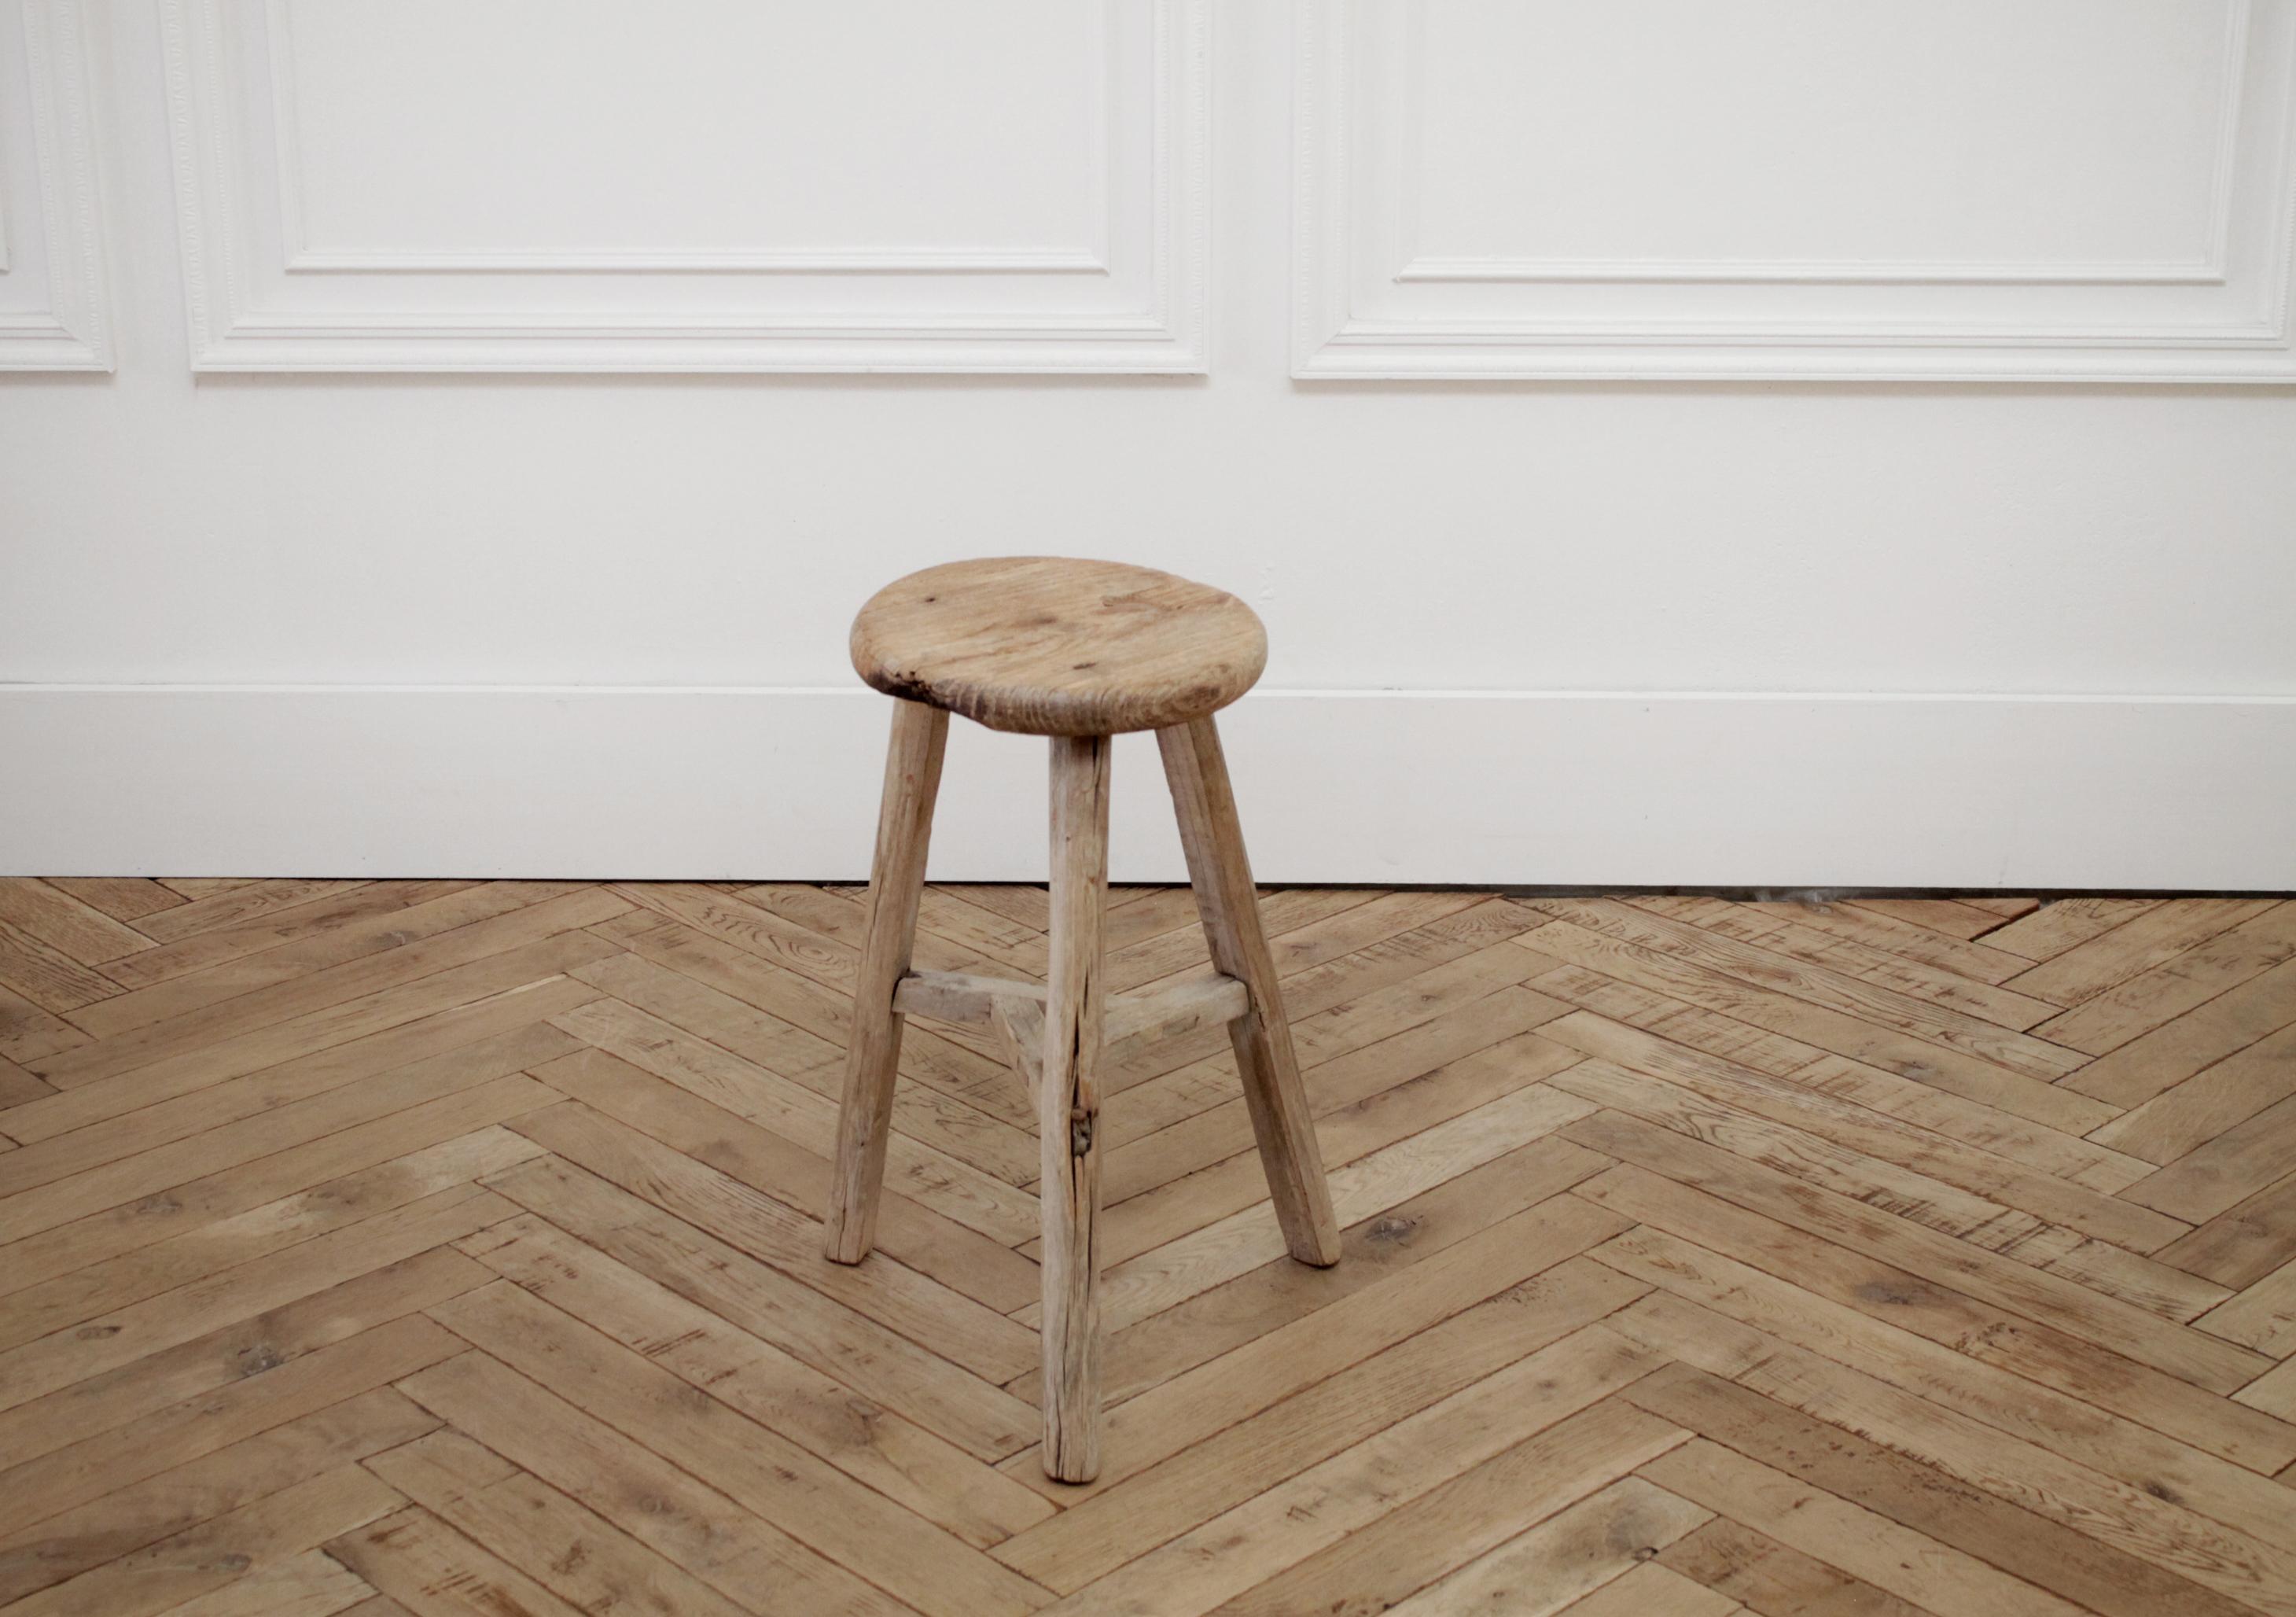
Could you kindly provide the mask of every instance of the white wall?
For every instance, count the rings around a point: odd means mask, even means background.
[[[0,27],[86,10],[113,371],[0,377],[0,866],[24,871],[853,876],[864,870],[884,716],[843,658],[851,609],[892,575],[962,554],[1059,550],[1144,561],[1235,588],[1268,620],[1271,667],[1229,727],[1260,874],[1276,880],[2253,888],[2296,887],[2296,398],[2286,341],[2292,0],[1953,4],[1908,45],[1900,7],[1370,0],[1366,4],[1120,0],[1081,25],[1073,1],[881,7],[876,29],[961,12],[977,23],[875,58],[808,8],[690,0],[607,49],[547,21],[641,12],[480,0],[180,0],[174,73],[146,0],[0,0]],[[959,727],[935,874],[1025,877],[1042,866],[1040,747]],[[1119,874],[1174,872],[1152,747],[1119,752]],[[8,310],[32,239],[18,124],[0,122]],[[782,75],[795,106],[749,106],[721,58],[772,61],[775,25],[817,70]],[[299,271],[267,119],[301,118]],[[316,366],[685,367],[736,373],[381,374]],[[260,70],[281,18],[292,20],[299,108]],[[1539,99],[1568,88],[1543,51],[1597,62],[1565,124]],[[849,103],[864,89],[906,132],[880,150]],[[1417,280],[1388,260],[1415,197]],[[1743,37],[1685,37],[1687,14],[1742,18]],[[11,118],[26,106],[21,50],[0,53]],[[1188,30],[1213,9],[1201,111]],[[908,374],[740,373],[817,365]],[[923,274],[869,260],[922,250]]]

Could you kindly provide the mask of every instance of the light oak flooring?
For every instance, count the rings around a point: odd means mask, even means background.
[[[1032,1124],[1021,1086],[972,1030],[911,1022],[878,1254],[850,1270],[817,1255],[861,894],[806,885],[82,880],[0,883],[0,1613],[852,1613],[1495,1612],[1647,1614],[2296,1613],[2296,901],[2120,899],[1731,903],[1696,898],[1514,899],[1462,891],[1280,891],[1264,896],[1346,1241],[1328,1272],[1285,1259],[1221,1037],[1193,1034],[1110,1075],[1106,1299],[1111,1407],[1101,1481],[1063,1489],[1038,1473]],[[927,894],[919,965],[1029,976],[1044,964],[1041,891],[945,886]],[[1193,968],[1204,948],[1185,891],[1121,889],[1110,915],[1113,990]]]

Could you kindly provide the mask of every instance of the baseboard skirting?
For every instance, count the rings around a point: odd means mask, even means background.
[[[1258,874],[1275,882],[2229,890],[2296,890],[2296,698],[1569,693],[1262,692],[1223,717]],[[0,685],[0,874],[858,879],[865,876],[886,726],[883,699],[856,690],[621,687],[347,687]],[[1041,880],[1046,852],[1044,747],[959,723],[953,732],[931,866],[936,880]],[[1112,868],[1118,880],[1174,880],[1182,864],[1152,742],[1130,736],[1118,745]]]

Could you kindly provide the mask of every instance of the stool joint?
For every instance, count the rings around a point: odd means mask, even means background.
[[[1106,1005],[1103,1063],[1119,1065],[1158,1041],[1242,1016],[1253,1009],[1250,989],[1241,979],[1208,968],[1178,976],[1159,987],[1109,996]],[[975,974],[913,970],[899,980],[892,999],[895,1012],[964,1024],[995,1025],[1024,1005],[1041,1014],[1046,991],[1041,985]]]

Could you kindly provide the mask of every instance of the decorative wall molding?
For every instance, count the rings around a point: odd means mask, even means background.
[[[637,274],[658,272],[707,274],[748,272],[799,275],[835,274],[1107,274],[1110,267],[1098,252],[1082,249],[1026,251],[984,249],[969,250],[912,250],[817,251],[754,249],[728,252],[594,250],[527,253],[502,250],[448,253],[405,249],[334,250],[305,246],[291,249],[283,266],[289,274],[401,273]]]
[[[0,29],[12,29],[14,37],[0,42],[0,154],[15,142],[25,142],[37,181],[37,194],[12,194],[6,169],[0,168],[0,370],[110,370],[113,368],[106,259],[91,101],[90,65],[80,0],[18,0],[12,17],[0,12]],[[23,233],[37,229],[39,251],[27,252]],[[21,87],[8,82],[12,68],[22,73]],[[19,301],[18,284],[30,285],[29,300]]]
[[[2223,284],[2227,280],[2221,254],[2189,262],[1871,261],[1767,259],[1549,259],[1425,255],[1411,259],[1394,273],[1398,282],[1522,281],[1527,282],[1791,283],[1808,284],[1875,283],[1913,285],[1972,285],[2033,283],[2054,285]]]
[[[1294,374],[1303,378],[2065,380],[2180,382],[2296,382],[2290,261],[2296,235],[2296,0],[2228,0],[2203,249],[2155,258],[1928,259],[1532,254],[1423,250],[1418,238],[1413,164],[1420,160],[1421,102],[1438,92],[1422,41],[1429,0],[1299,0],[1295,11]],[[1699,137],[1686,116],[1682,139]]]
[[[711,252],[600,247],[579,250],[529,251],[488,250],[447,251],[385,245],[348,249],[311,244],[307,230],[293,45],[292,0],[266,0],[274,165],[286,270],[291,274],[315,273],[645,273],[882,274],[1108,274],[1113,197],[1107,172],[1116,133],[1104,126],[1101,129],[1099,227],[1089,242],[1028,250],[986,248],[781,248],[761,245]],[[1113,80],[1120,65],[1112,54],[1106,65],[1111,83],[1103,87],[1110,123],[1119,115]],[[1097,0],[1106,9],[1116,0]]]
[[[1013,245],[755,244],[699,250],[637,240],[545,250],[484,244],[315,242],[309,238],[293,85],[292,0],[161,0],[193,365],[196,370],[810,371],[1203,373],[1209,352],[1209,0],[1107,0],[1111,124],[1097,138],[1103,222],[1082,239]],[[1116,94],[1119,75],[1145,93]]]
[[[1257,691],[1221,716],[1259,875],[1272,882],[2291,891],[2296,880],[2296,698],[1825,694]],[[258,687],[0,685],[0,874],[170,874],[865,879],[882,772],[884,700],[858,689]],[[935,879],[1043,881],[1046,852],[1040,814],[1046,755],[1040,741],[955,726],[932,846]],[[1119,881],[1172,881],[1184,874],[1152,737],[1119,737],[1111,862]],[[1780,792],[1779,759],[1824,759]],[[168,782],[168,812],[151,812],[153,779]]]

